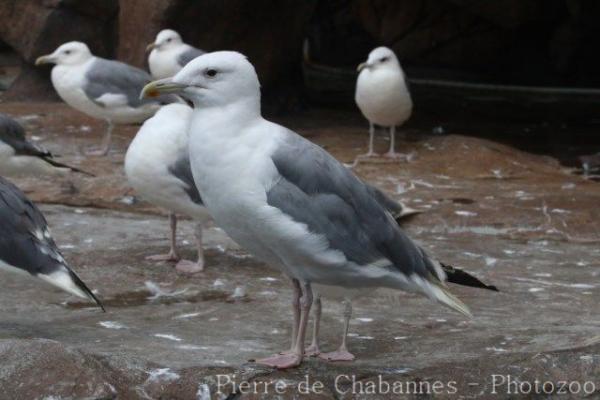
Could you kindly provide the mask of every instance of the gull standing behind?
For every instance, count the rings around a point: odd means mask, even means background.
[[[70,172],[76,172],[93,177],[93,175],[74,167],[56,161],[51,153],[47,150],[27,140],[23,126],[6,114],[0,113],[0,175],[5,176],[16,176],[61,175]]]
[[[375,125],[390,128],[390,147],[385,157],[398,158],[399,154],[395,152],[395,128],[405,123],[411,116],[413,105],[404,73],[396,56],[392,50],[386,47],[378,47],[370,52],[367,61],[358,66],[359,73],[356,86],[355,100],[362,113],[369,122],[369,131],[370,135],[368,152],[360,157],[371,157],[376,155],[373,148]]]
[[[353,288],[367,287],[371,288],[384,287],[423,294],[469,317],[469,309],[448,291],[444,283],[446,277],[439,263],[424,252],[400,229],[390,213],[380,204],[366,185],[323,149],[284,127],[263,119],[261,113],[259,80],[251,63],[241,53],[221,51],[201,56],[189,63],[173,78],[154,82],[144,87],[143,96],[154,96],[164,93],[180,93],[195,104],[190,127],[190,158],[194,179],[205,204],[215,221],[234,240],[262,260],[279,268],[292,279],[294,293],[293,351],[276,355],[258,362],[279,368],[298,366],[303,360],[306,329],[313,298],[312,283]]]
[[[78,276],[70,269],[51,236],[45,219],[39,209],[14,185],[0,176],[0,269],[34,276],[71,294],[93,301],[104,310],[100,301]]]
[[[205,53],[205,52],[190,45],[183,42],[182,37],[175,31],[170,29],[166,29],[159,32],[156,37],[155,41],[147,46],[146,51],[150,51],[148,63],[151,74],[154,79],[161,79],[171,77],[181,70],[186,64],[195,58]]]
[[[151,118],[145,121],[128,148],[125,158],[125,172],[131,186],[146,200],[169,211],[171,233],[170,240],[170,250],[168,254],[146,257],[151,260],[178,261],[176,268],[180,271],[190,273],[202,271],[204,266],[204,260],[202,238],[203,225],[209,218],[208,212],[202,204],[202,200],[193,180],[189,158],[187,127],[193,110],[185,104],[171,104],[163,107]],[[186,215],[194,219],[197,223],[195,231],[197,241],[198,261],[181,260],[176,247],[176,213]]]
[[[39,57],[36,61],[36,65],[49,64],[56,64],[52,69],[51,78],[54,88],[62,99],[71,107],[92,117],[105,120],[108,124],[101,150],[92,154],[101,155],[107,155],[110,149],[112,132],[115,124],[127,124],[140,123],[153,115],[160,108],[161,104],[177,101],[174,97],[146,100],[139,99],[139,92],[151,79],[150,75],[142,70],[121,62],[97,57],[92,54],[86,44],[81,42],[69,42],[60,46],[51,54]]]

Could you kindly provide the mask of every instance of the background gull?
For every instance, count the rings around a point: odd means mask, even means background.
[[[152,260],[178,261],[176,268],[183,272],[193,273],[201,271],[204,266],[204,260],[202,240],[203,223],[209,218],[208,212],[202,204],[202,200],[193,180],[189,158],[187,129],[192,110],[189,106],[182,104],[171,104],[161,108],[155,115],[144,123],[131,143],[125,157],[125,172],[131,186],[146,200],[169,211],[171,233],[170,238],[170,252],[165,255],[148,256]],[[176,244],[176,228],[177,220],[176,213],[192,217],[197,223],[195,231],[197,240],[198,258],[197,263],[180,259]]]
[[[148,62],[150,71],[154,79],[161,79],[174,76],[178,72],[189,62],[195,58],[205,53],[205,52],[188,44],[184,43],[180,35],[175,31],[170,29],[166,29],[159,32],[156,37],[155,41],[147,46],[147,51],[150,51]]]
[[[93,176],[93,175],[74,167],[56,161],[51,153],[47,150],[38,145],[31,142],[26,139],[24,129],[21,124],[6,114],[0,113],[0,175],[4,176],[39,175],[49,175],[69,173],[70,171],[82,173],[86,175]]]
[[[355,100],[359,108],[369,123],[369,131],[370,135],[368,152],[361,157],[370,157],[376,155],[373,148],[375,125],[390,128],[390,147],[385,156],[393,158],[399,157],[395,150],[395,133],[396,127],[401,125],[407,121],[411,115],[413,105],[404,73],[396,56],[392,50],[386,47],[379,47],[371,51],[366,62],[358,66],[359,73],[356,85]]]
[[[239,53],[221,51],[204,55],[192,61],[173,78],[155,82],[146,86],[142,94],[153,96],[162,93],[181,93],[195,104],[190,127],[190,158],[194,179],[213,218],[233,239],[260,259],[283,270],[292,279],[294,290],[293,351],[282,353],[258,362],[278,368],[287,368],[299,365],[304,355],[304,343],[308,318],[313,298],[311,285],[315,283],[334,287],[373,288],[383,287],[422,294],[465,315],[470,315],[468,308],[448,291],[444,283],[446,277],[440,264],[412,241],[399,227],[389,212],[380,204],[366,185],[323,149],[284,127],[263,119],[261,115],[259,81],[253,66]]]
[[[29,274],[55,286],[69,293],[80,297],[89,299],[104,309],[99,300],[78,276],[70,268],[61,254],[50,234],[45,218],[35,205],[14,185],[0,176],[0,269]]]
[[[92,117],[105,120],[108,124],[104,139],[102,149],[95,154],[106,155],[110,149],[112,131],[115,124],[123,124],[140,123],[153,115],[163,103],[176,101],[172,98],[162,98],[150,100],[139,100],[139,93],[143,86],[151,80],[149,74],[142,70],[114,60],[109,60],[94,56],[90,51],[86,44],[79,42],[69,42],[62,45],[51,54],[39,57],[36,61],[36,65],[49,64],[56,64],[52,69],[51,79],[54,87],[61,98],[72,107]]]

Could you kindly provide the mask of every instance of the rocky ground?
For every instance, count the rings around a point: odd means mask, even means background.
[[[552,391],[561,398],[600,396],[600,318],[598,314],[600,261],[599,184],[573,174],[552,157],[530,154],[502,144],[457,134],[435,135],[413,132],[397,146],[411,161],[396,163],[372,162],[358,164],[356,172],[397,199],[425,212],[406,223],[407,232],[440,258],[500,287],[500,293],[457,287],[451,289],[470,306],[476,318],[469,321],[425,299],[405,294],[376,294],[356,301],[348,345],[358,358],[354,363],[329,363],[312,358],[295,370],[279,372],[256,366],[250,361],[288,347],[290,291],[284,276],[251,258],[214,225],[206,232],[207,270],[191,277],[177,273],[171,264],[149,262],[143,257],[168,249],[166,216],[161,211],[135,199],[123,179],[122,158],[136,127],[120,127],[116,130],[115,149],[108,158],[85,158],[81,150],[98,143],[103,126],[58,104],[2,104],[3,111],[23,118],[31,138],[63,156],[63,160],[95,174],[94,178],[72,175],[58,179],[27,178],[14,180],[41,206],[67,259],[104,301],[107,313],[32,280],[1,272],[0,315],[0,399],[57,399],[234,399],[306,398],[317,399],[388,399],[424,397],[419,392],[438,398],[503,398],[535,392]],[[366,146],[367,134],[363,122],[352,113],[315,111],[282,120],[347,163]],[[338,344],[342,326],[342,305],[325,299],[322,333],[324,350],[333,350]],[[180,241],[186,257],[194,257],[191,222],[180,223]],[[381,152],[388,145],[379,138]]]

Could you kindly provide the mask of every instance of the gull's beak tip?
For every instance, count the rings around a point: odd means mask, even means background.
[[[357,68],[357,72],[361,72],[364,69],[368,67],[368,64],[366,62],[362,62],[364,63],[359,64]]]
[[[48,57],[49,56],[45,55],[37,58],[35,62],[35,66],[40,66],[48,63]]]
[[[166,78],[150,82],[144,86],[140,94],[140,99],[149,98],[155,98],[164,94],[180,94],[188,85],[180,83],[173,82],[172,78]]]
[[[144,86],[139,96],[140,100],[147,98],[154,98],[160,96],[160,92],[158,88],[157,87],[156,81],[152,81]]]
[[[146,53],[152,51],[156,46],[156,44],[155,43],[151,43],[147,45],[146,50],[145,48]]]

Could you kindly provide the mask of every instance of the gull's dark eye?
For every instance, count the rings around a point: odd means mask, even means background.
[[[389,57],[385,56],[387,57],[384,57],[380,58],[380,62],[381,62],[383,63],[388,61],[389,59]]]
[[[168,38],[167,41],[167,42],[171,42],[172,40],[172,38]]]
[[[217,75],[217,71],[214,69],[208,69],[205,74],[209,77],[215,77]]]
[[[65,50],[64,53],[66,55],[70,55],[71,54],[71,50]]]

